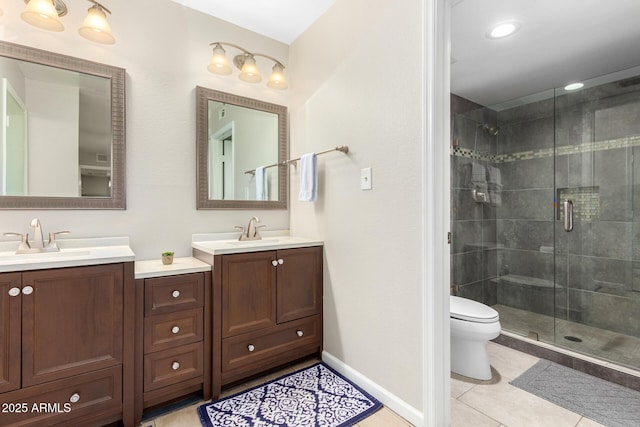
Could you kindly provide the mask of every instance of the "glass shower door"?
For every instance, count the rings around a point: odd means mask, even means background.
[[[640,232],[640,76],[601,84],[587,81],[583,89],[572,92],[557,88],[554,99],[554,137],[555,143],[554,170],[555,213],[554,246],[554,317],[555,343],[560,346],[622,365],[640,369]]]

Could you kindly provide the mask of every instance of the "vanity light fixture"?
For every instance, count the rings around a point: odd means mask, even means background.
[[[520,23],[516,21],[505,21],[497,24],[490,28],[486,35],[491,39],[497,39],[504,38],[513,34],[520,29]]]
[[[21,18],[28,23],[42,29],[59,32],[64,30],[64,26],[60,19],[67,14],[68,10],[66,4],[61,0],[24,0],[26,4],[25,10],[21,13]],[[112,34],[108,23],[106,19],[106,13],[112,14],[106,7],[94,0],[86,0],[94,4],[88,10],[88,14],[84,21],[83,25],[79,30],[79,34],[83,37],[95,42],[105,44],[114,44],[115,40]]]
[[[99,3],[93,0],[87,0],[94,4],[88,10],[88,14],[85,19],[82,26],[79,30],[79,34],[86,39],[99,43],[106,44],[114,44],[115,40],[113,36],[109,25],[106,19],[106,13],[111,14],[111,11]]]
[[[284,73],[284,65],[279,61],[271,56],[259,53],[253,53],[235,44],[224,42],[214,42],[209,44],[213,47],[213,53],[210,59],[207,69],[214,74],[225,75],[231,74],[232,70],[227,59],[225,50],[222,46],[228,46],[240,50],[242,53],[234,57],[233,62],[236,67],[240,70],[239,78],[245,82],[254,83],[260,82],[262,78],[256,64],[255,57],[264,57],[274,62],[271,74],[267,83],[268,87],[281,90],[287,89],[288,87]]]

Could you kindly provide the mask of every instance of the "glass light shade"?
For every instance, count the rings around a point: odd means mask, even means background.
[[[261,77],[254,58],[253,55],[246,55],[244,61],[241,72],[239,76],[240,79],[246,82],[257,83],[261,81]]]
[[[114,44],[115,40],[113,36],[109,25],[106,19],[106,15],[102,8],[97,5],[95,5],[88,9],[88,14],[83,23],[83,25],[79,30],[80,35],[85,38],[98,43],[107,44]]]
[[[275,64],[272,69],[272,74],[271,74],[267,84],[268,87],[275,89],[283,90],[288,88],[288,87],[284,73],[284,67],[279,64]]]
[[[226,56],[226,52],[220,44],[216,44],[213,49],[213,54],[210,60],[209,64],[207,68],[210,72],[217,74],[224,75],[229,75],[232,71],[228,60]]]
[[[39,28],[51,31],[59,32],[64,30],[64,26],[59,19],[58,14],[55,8],[52,0],[30,0],[27,4],[24,11],[22,12],[21,17],[24,21]]]

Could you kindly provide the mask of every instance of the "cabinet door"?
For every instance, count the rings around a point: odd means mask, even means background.
[[[322,309],[322,247],[303,248],[279,250],[277,254],[278,259],[277,304],[277,322],[280,323],[321,313]]]
[[[117,365],[122,363],[123,328],[123,264],[104,265],[23,272],[23,294],[22,298],[23,324],[23,351],[22,358],[24,387]],[[24,290],[28,285],[33,288],[32,294],[25,294]]]
[[[20,385],[21,323],[21,298],[20,294],[21,282],[21,273],[7,273],[5,274],[0,274],[0,393],[18,389]]]
[[[222,256],[222,337],[227,337],[275,325],[276,321],[276,267],[271,263],[277,259],[275,251],[260,252],[226,255]]]

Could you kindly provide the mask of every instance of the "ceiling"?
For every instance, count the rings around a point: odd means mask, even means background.
[[[320,16],[332,5],[335,0],[279,0],[275,1],[263,0],[171,0],[177,3],[208,14],[284,43],[289,45]]]
[[[452,61],[451,68],[451,88],[452,92],[481,104],[490,106],[557,87],[562,87],[571,82],[589,79],[640,65],[640,0],[448,0],[453,6],[451,16]],[[171,0],[180,4],[203,12],[287,44],[291,43],[333,4],[334,0]],[[504,20],[517,20],[521,25],[519,31],[506,39],[492,40],[484,36],[491,26]]]
[[[487,106],[583,80],[640,65],[640,0],[464,0],[456,3],[452,10],[451,35],[452,42],[451,87],[452,92]],[[503,39],[491,40],[485,36],[491,25],[508,20],[518,20],[522,27],[511,36]]]

